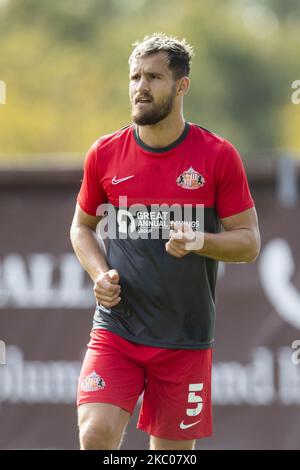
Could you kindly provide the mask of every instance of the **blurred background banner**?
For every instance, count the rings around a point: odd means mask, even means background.
[[[0,173],[1,228],[0,293],[1,337],[6,343],[6,365],[0,366],[0,445],[1,449],[22,448],[52,448],[71,449],[78,448],[75,404],[77,379],[91,328],[94,303],[91,284],[72,252],[68,234],[82,171],[60,170],[4,171]],[[213,373],[214,437],[199,441],[200,448],[235,449],[263,448],[276,449],[299,448],[300,391],[300,365],[294,364],[292,343],[300,337],[300,298],[299,243],[300,235],[299,214],[300,202],[285,206],[279,200],[278,172],[273,164],[263,170],[249,165],[248,174],[260,221],[263,245],[261,255],[256,263],[246,265],[220,264],[217,294],[217,323]],[[147,435],[134,429],[139,406],[127,432],[123,447],[129,449],[147,448]],[[297,179],[299,170],[295,168]]]
[[[258,213],[262,237],[262,252],[254,264],[220,264],[217,292],[217,320],[213,375],[214,437],[197,442],[200,449],[300,449],[300,353],[291,345],[300,340],[300,226],[299,175],[300,145],[300,5],[298,0],[184,0],[44,0],[0,0],[0,343],[5,346],[5,364],[0,364],[0,449],[77,449],[78,445],[75,402],[77,379],[91,328],[94,304],[91,282],[81,268],[72,250],[69,231],[81,178],[84,153],[98,137],[130,123],[128,92],[128,60],[133,42],[155,31],[186,38],[195,48],[190,90],[185,103],[186,119],[208,128],[231,141],[242,154]],[[135,428],[138,407],[125,436],[123,449],[147,448],[148,436]]]

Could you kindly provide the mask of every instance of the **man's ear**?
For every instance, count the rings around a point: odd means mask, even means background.
[[[190,79],[187,77],[182,77],[182,78],[178,80],[177,94],[182,96],[186,94],[188,92],[190,83]]]

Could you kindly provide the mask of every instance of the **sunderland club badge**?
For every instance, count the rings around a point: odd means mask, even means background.
[[[179,176],[176,180],[176,183],[183,188],[192,190],[197,189],[204,186],[205,182],[205,180],[203,176],[191,167],[190,168],[181,174]]]
[[[81,383],[81,390],[85,392],[92,392],[104,389],[105,385],[106,386],[105,382],[102,377],[98,375],[94,370],[92,373],[85,377]]]

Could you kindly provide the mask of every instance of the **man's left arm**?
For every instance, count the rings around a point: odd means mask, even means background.
[[[224,231],[217,233],[207,233],[193,232],[189,226],[180,224],[176,224],[171,231],[170,235],[170,239],[166,244],[166,251],[171,255],[177,257],[181,257],[191,252],[203,256],[217,260],[232,263],[246,263],[253,262],[258,256],[260,249],[260,236],[256,211],[254,207],[237,214],[221,219],[221,221]]]
[[[258,256],[260,249],[260,236],[256,211],[254,207],[245,211],[235,215],[221,219],[221,221],[224,231],[217,233],[204,233],[204,245],[200,250],[196,250],[195,253],[204,256],[225,262],[238,263],[242,263],[253,262]]]

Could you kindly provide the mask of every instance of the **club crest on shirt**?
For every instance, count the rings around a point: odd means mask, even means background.
[[[106,385],[104,379],[100,376],[94,371],[92,373],[85,377],[81,383],[81,390],[85,392],[88,392],[102,390]]]
[[[203,176],[198,172],[191,167],[190,168],[181,174],[180,174],[176,180],[177,185],[178,185],[186,189],[194,190],[204,186],[205,182],[205,180]]]

